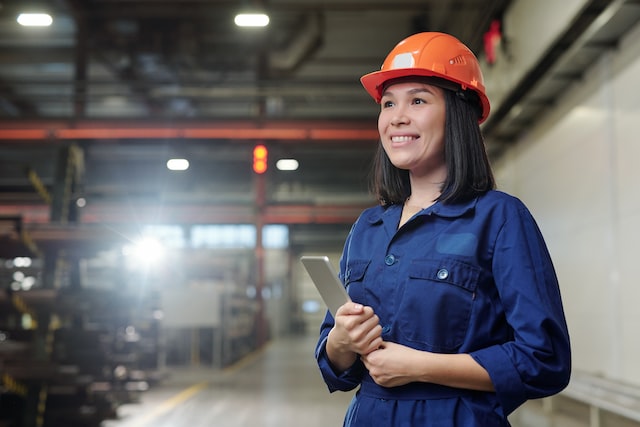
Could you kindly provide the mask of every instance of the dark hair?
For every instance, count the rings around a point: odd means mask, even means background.
[[[472,91],[452,90],[446,88],[444,92],[446,106],[444,148],[447,173],[438,201],[449,203],[470,199],[495,188],[495,181],[484,145],[484,140],[478,122],[480,107],[478,96]],[[409,171],[396,168],[390,161],[380,142],[379,142],[372,169],[370,187],[374,194],[383,205],[402,204],[410,195]]]

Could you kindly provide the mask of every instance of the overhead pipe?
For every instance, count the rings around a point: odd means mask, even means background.
[[[314,13],[306,16],[304,21],[300,23],[299,30],[292,39],[286,49],[270,53],[269,58],[269,66],[273,69],[280,72],[290,72],[294,70],[307,58],[316,50],[321,46],[323,26],[322,17],[319,13]]]

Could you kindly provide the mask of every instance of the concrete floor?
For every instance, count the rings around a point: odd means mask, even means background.
[[[119,420],[103,422],[103,427],[209,427],[213,426],[236,427],[276,427],[297,426],[312,427],[341,426],[344,414],[351,398],[351,393],[328,393],[316,367],[313,355],[315,337],[290,337],[271,342],[264,349],[246,358],[232,367],[223,371],[203,368],[173,369],[168,379],[159,386],[144,393],[139,404],[125,405],[119,408]]]
[[[228,369],[188,368],[174,369],[163,383],[142,394],[141,403],[120,406],[118,420],[103,422],[102,427],[209,427],[213,426],[230,427],[285,427],[292,426],[315,427],[341,426],[344,414],[353,393],[339,393],[329,394],[319,375],[313,356],[315,336],[282,338],[270,343],[262,350],[250,356]],[[574,427],[589,426],[588,422],[570,417],[550,417],[544,414],[538,402],[528,402],[511,416],[512,427]]]

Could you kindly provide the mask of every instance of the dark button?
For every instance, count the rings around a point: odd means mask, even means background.
[[[390,254],[385,257],[385,264],[389,266],[394,264],[396,260],[395,256],[391,254]]]
[[[388,334],[390,331],[391,330],[390,326],[387,325],[382,328],[382,334]]]
[[[449,275],[449,273],[447,269],[443,268],[439,270],[438,269],[437,275],[438,279],[443,280],[447,279]]]

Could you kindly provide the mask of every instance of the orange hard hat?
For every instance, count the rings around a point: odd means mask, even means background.
[[[479,96],[481,107],[480,124],[489,116],[490,104],[485,92],[484,81],[478,60],[471,50],[456,38],[448,34],[436,32],[425,32],[412,35],[398,43],[387,56],[380,70],[365,75],[360,79],[363,86],[376,102],[380,103],[385,83],[393,79],[414,76],[442,78],[460,85],[463,90],[473,90]]]

